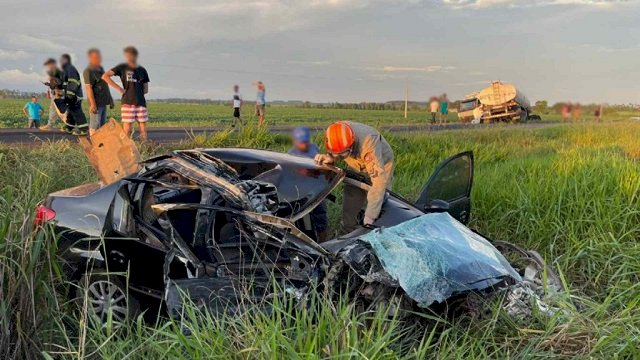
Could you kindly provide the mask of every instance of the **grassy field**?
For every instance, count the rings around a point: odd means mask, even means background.
[[[371,110],[329,109],[298,108],[283,106],[268,106],[267,111],[267,120],[269,125],[279,125],[295,123],[320,124],[328,123],[337,119],[348,119],[376,124],[383,123],[412,123],[426,121],[428,113],[424,112],[412,112],[408,119],[404,119],[403,112],[399,111]],[[228,106],[218,105],[176,104],[156,102],[149,102],[150,126],[206,126],[230,124],[233,120],[232,109]],[[21,110],[27,100],[0,99],[0,127],[25,127],[27,122]],[[257,122],[252,104],[248,104],[242,107],[242,115],[244,119],[253,122]],[[119,119],[119,109],[117,105],[114,110],[110,110],[108,115]],[[48,110],[50,100],[43,99],[39,100],[44,108]],[[85,108],[85,114],[88,114],[86,100],[83,104]],[[455,114],[451,114],[451,121],[455,120]]]
[[[573,306],[563,301],[557,305],[565,310],[550,318],[539,316],[525,320],[515,320],[499,314],[481,321],[458,320],[452,323],[441,319],[437,327],[386,318],[384,311],[360,314],[345,302],[333,305],[325,302],[318,310],[284,310],[278,306],[272,313],[230,318],[213,318],[193,310],[183,322],[163,320],[154,325],[139,320],[126,327],[96,329],[87,325],[82,314],[72,313],[57,289],[64,284],[59,275],[52,237],[46,231],[34,234],[31,229],[33,206],[49,192],[94,180],[95,175],[76,144],[62,142],[31,149],[0,148],[0,358],[40,357],[45,352],[49,358],[170,359],[225,358],[242,359],[354,358],[467,359],[504,358],[524,359],[558,357],[623,359],[640,357],[640,140],[640,123],[620,122],[604,124],[575,124],[536,128],[501,128],[420,134],[408,136],[386,135],[394,148],[397,167],[394,188],[412,200],[440,160],[463,150],[474,150],[476,162],[471,226],[494,239],[508,241],[538,250],[565,278]],[[224,132],[210,138],[199,138],[180,147],[234,145],[282,150],[287,147],[287,137],[262,133],[231,134]],[[145,148],[145,155],[163,152],[167,148]]]
[[[267,111],[267,121],[269,125],[303,124],[325,124],[340,119],[347,119],[376,125],[385,124],[423,123],[429,121],[431,115],[425,110],[416,110],[410,111],[406,120],[403,111],[385,110],[322,109],[280,106],[268,106]],[[179,104],[155,102],[149,102],[150,126],[162,126],[185,127],[223,125],[231,124],[233,120],[231,107],[219,105]],[[0,99],[0,128],[26,127],[27,121],[22,112],[22,108],[27,100],[7,99]],[[242,108],[243,119],[256,123],[257,119],[253,114],[254,110],[251,103]],[[633,113],[605,113],[605,121],[628,119]],[[560,117],[556,114],[542,115],[544,121],[559,121]],[[48,117],[49,100],[40,98],[41,105],[46,109],[44,118]],[[109,110],[109,115],[119,120],[119,110],[117,106],[114,110]],[[449,122],[457,122],[457,114],[453,113],[449,115]],[[593,119],[592,114],[585,114],[584,119],[589,120]],[[83,103],[87,115],[87,101]]]

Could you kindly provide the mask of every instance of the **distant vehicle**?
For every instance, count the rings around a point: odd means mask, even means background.
[[[459,113],[459,119],[463,122],[485,123],[504,122],[515,123],[530,120],[540,120],[540,116],[531,114],[531,104],[524,94],[513,85],[498,81],[490,83],[492,84],[476,93],[468,96],[461,103]]]
[[[481,104],[477,97],[478,93],[475,93],[465,96],[465,99],[460,101],[458,112],[458,118],[460,122],[467,123],[479,123],[481,119],[483,113]]]

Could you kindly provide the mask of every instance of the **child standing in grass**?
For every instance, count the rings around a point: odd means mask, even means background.
[[[238,85],[234,85],[233,90],[234,88],[233,103],[233,110],[234,124],[231,126],[235,127],[235,124],[238,123],[241,125],[243,124],[243,121],[241,117],[242,97],[240,93],[239,92],[239,87]]]

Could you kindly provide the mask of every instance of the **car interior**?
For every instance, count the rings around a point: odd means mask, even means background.
[[[168,216],[174,228],[199,259],[211,264],[223,265],[226,270],[232,273],[252,271],[263,274],[267,272],[258,266],[254,258],[254,253],[260,253],[262,257],[271,259],[270,263],[274,264],[282,260],[277,248],[273,246],[265,246],[260,249],[253,248],[249,242],[243,240],[241,233],[242,224],[238,215],[229,212],[205,209],[177,209],[169,212]],[[172,184],[181,185],[197,185],[189,179],[171,170],[163,171],[151,175],[149,179],[157,182],[142,182],[134,192],[135,214],[138,224],[137,228],[140,239],[149,244],[156,244],[161,243],[158,239],[165,236],[158,219],[151,207],[155,204],[202,204],[223,207],[227,206],[225,201],[218,193],[212,192],[208,199],[203,198],[203,192],[198,188],[171,187]],[[277,169],[271,169],[263,176],[276,176]],[[196,228],[207,229],[202,233],[198,233]],[[199,221],[207,222],[200,226]]]

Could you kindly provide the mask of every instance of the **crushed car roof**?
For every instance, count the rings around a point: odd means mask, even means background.
[[[328,166],[319,166],[311,159],[272,151],[237,148],[226,148],[222,149],[207,149],[177,150],[167,154],[151,158],[143,162],[145,168],[137,177],[146,171],[164,163],[169,163],[173,166],[181,165],[181,171],[190,173],[184,175],[205,185],[212,182],[224,186],[244,200],[242,194],[237,194],[237,182],[250,181],[269,184],[275,187],[280,207],[279,216],[295,221],[301,218],[321,202],[343,179],[345,175],[344,171],[336,167]]]
[[[279,199],[281,203],[289,204],[291,216],[293,220],[301,218],[306,212],[305,210],[313,208],[327,196],[344,178],[345,174],[343,170],[332,166],[319,166],[312,159],[273,151],[238,148],[225,148],[221,149],[196,149],[222,161],[236,170],[241,180],[255,180],[270,183],[277,188]]]

